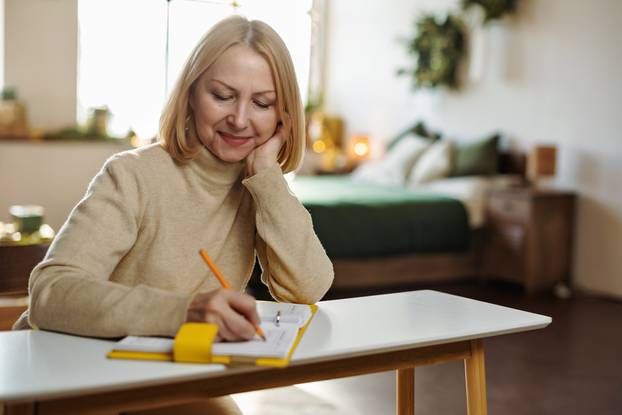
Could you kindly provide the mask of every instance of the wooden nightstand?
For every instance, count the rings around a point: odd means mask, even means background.
[[[29,245],[4,245],[0,244],[0,295],[11,294],[27,294],[29,276],[32,270],[43,258],[49,246],[49,242]]]
[[[482,260],[483,275],[521,283],[528,293],[551,288],[556,284],[562,282],[568,284],[570,279],[573,238],[575,199],[575,193],[553,190],[522,187],[492,191],[488,196],[486,218],[487,229]]]

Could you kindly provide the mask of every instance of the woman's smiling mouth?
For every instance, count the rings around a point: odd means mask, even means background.
[[[246,137],[238,136],[227,133],[221,131],[217,132],[222,139],[224,141],[229,145],[234,147],[238,147],[243,145],[247,143],[251,138],[252,137]]]

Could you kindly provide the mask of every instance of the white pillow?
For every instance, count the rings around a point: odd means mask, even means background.
[[[390,150],[385,155],[382,159],[365,163],[355,169],[352,173],[351,178],[356,181],[363,181],[376,184],[392,186],[400,186],[405,184],[406,178],[414,164],[430,145],[429,140],[413,134],[403,138]]]
[[[408,176],[408,185],[425,183],[448,176],[451,170],[451,157],[452,151],[451,142],[447,141],[438,141],[426,149],[416,162]]]

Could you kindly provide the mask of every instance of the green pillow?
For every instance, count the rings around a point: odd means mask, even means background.
[[[487,175],[491,175],[498,172],[498,142],[500,137],[497,133],[485,139],[472,143],[457,145],[454,150],[453,165],[451,176]]]
[[[429,130],[422,121],[418,121],[417,123],[405,130],[389,141],[389,143],[387,146],[387,151],[391,149],[400,141],[405,137],[413,133],[417,135],[428,139],[433,142],[441,138],[440,134]]]

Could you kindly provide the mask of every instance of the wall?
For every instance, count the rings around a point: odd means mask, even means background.
[[[0,179],[2,190],[0,194],[0,221],[9,221],[8,207],[15,204],[37,204],[45,207],[45,222],[49,224],[57,231],[64,222],[74,205],[82,198],[90,181],[102,166],[105,160],[113,154],[126,149],[122,144],[110,143],[56,143],[0,142]]]
[[[32,129],[51,129],[63,127],[75,123],[76,112],[77,70],[77,42],[78,36],[77,13],[77,0],[5,0],[4,23],[4,60],[5,64],[4,73],[5,84],[16,87],[19,98],[26,103],[30,125]]]
[[[361,2],[353,0],[333,0],[330,5],[327,93],[327,111],[345,117],[346,134],[367,132],[376,140],[374,150],[379,150],[382,142],[420,117],[457,140],[472,140],[494,130],[502,130],[509,138],[509,146],[527,150],[535,142],[556,143],[559,150],[558,174],[553,184],[576,190],[580,196],[576,221],[576,238],[574,276],[577,286],[622,299],[622,200],[618,179],[622,176],[622,145],[619,138],[622,127],[622,84],[619,73],[622,62],[621,37],[622,2],[615,0],[584,1],[580,0],[521,0],[519,10],[514,17],[482,32],[483,45],[481,58],[473,59],[473,63],[483,63],[484,71],[468,81],[461,92],[411,92],[408,79],[394,77],[395,69],[408,63],[405,50],[396,39],[412,34],[414,18],[425,10],[440,14],[450,9],[457,10],[458,1],[396,0],[390,2]]]
[[[26,103],[31,128],[52,130],[74,124],[76,115],[77,61],[78,26],[77,21],[77,0],[3,0],[4,6],[2,23],[4,43],[3,65],[6,85],[16,86],[20,100]],[[45,221],[58,230],[73,207],[83,195],[89,182],[109,156],[126,148],[119,144],[103,143],[49,143],[0,141],[0,221],[8,221],[8,206],[15,204],[41,204],[46,210]]]
[[[5,39],[4,41],[5,35],[5,22],[4,24],[5,19],[4,15],[5,5],[5,0],[0,0],[0,87],[4,87],[4,69],[5,63],[4,54],[5,46],[4,48]]]

